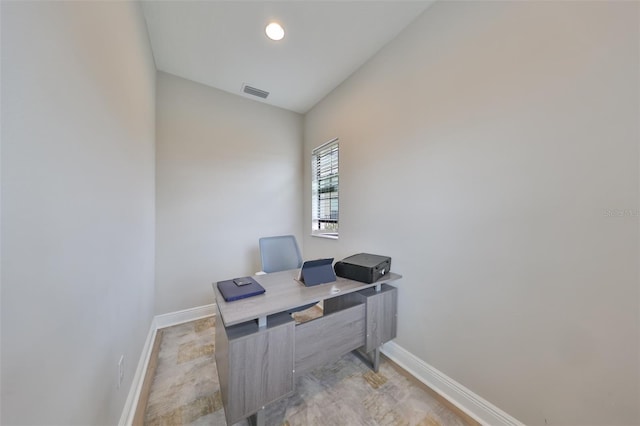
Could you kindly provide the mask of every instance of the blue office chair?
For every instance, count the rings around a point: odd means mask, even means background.
[[[302,257],[294,235],[285,235],[283,236],[264,237],[259,239],[259,243],[262,266],[262,271],[268,273],[301,268],[302,264]]]
[[[302,266],[303,260],[294,235],[285,235],[283,236],[264,237],[259,239],[259,243],[262,266],[262,271],[266,273],[277,272],[294,269],[298,269]],[[287,312],[291,313],[298,312],[313,307],[317,302],[292,309]]]

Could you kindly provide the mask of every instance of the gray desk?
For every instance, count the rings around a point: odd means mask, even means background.
[[[295,377],[326,363],[333,361],[353,350],[360,349],[371,356],[373,367],[377,372],[379,360],[379,348],[385,342],[395,338],[397,322],[397,289],[388,284],[402,277],[392,272],[375,283],[368,284],[338,277],[336,282],[307,287],[295,280],[298,270],[253,276],[267,290],[263,295],[226,303],[214,282],[213,287],[216,296],[217,316],[215,355],[226,421],[230,425],[251,415],[257,424],[264,423],[264,406],[293,393]],[[297,325],[287,312],[293,308],[317,301],[323,301],[324,313],[322,317]]]

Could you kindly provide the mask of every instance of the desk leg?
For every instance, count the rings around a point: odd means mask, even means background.
[[[264,406],[263,408],[259,410],[256,414],[252,415],[248,418],[249,422],[250,425],[255,426],[265,426],[265,411]]]
[[[373,353],[371,357],[372,366],[375,373],[379,373],[380,347],[376,347],[373,351]],[[375,293],[380,293],[382,289],[382,284],[376,284],[375,289]]]
[[[380,350],[379,346],[378,348],[374,349],[372,359],[372,363],[374,372],[377,373],[379,372],[380,351]]]
[[[362,346],[352,352],[361,359],[365,364],[370,365],[370,367],[375,373],[379,373],[380,355],[380,348],[377,348],[367,353]]]

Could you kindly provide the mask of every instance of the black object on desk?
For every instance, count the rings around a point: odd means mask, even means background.
[[[371,283],[375,282],[386,274],[390,272],[391,261],[391,257],[365,253],[360,253],[346,258],[341,261],[336,262],[335,267],[335,272],[337,276],[366,283]]]
[[[251,277],[244,277],[218,282],[217,286],[225,301],[229,302],[265,293],[265,289]]]
[[[312,286],[336,281],[336,276],[332,267],[333,258],[329,258],[325,259],[321,259],[309,261],[305,261],[302,266],[300,272],[300,281],[304,283],[307,286]]]

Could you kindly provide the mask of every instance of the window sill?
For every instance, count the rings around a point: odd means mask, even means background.
[[[312,237],[315,237],[329,239],[338,240],[339,238],[338,234],[311,234]]]

